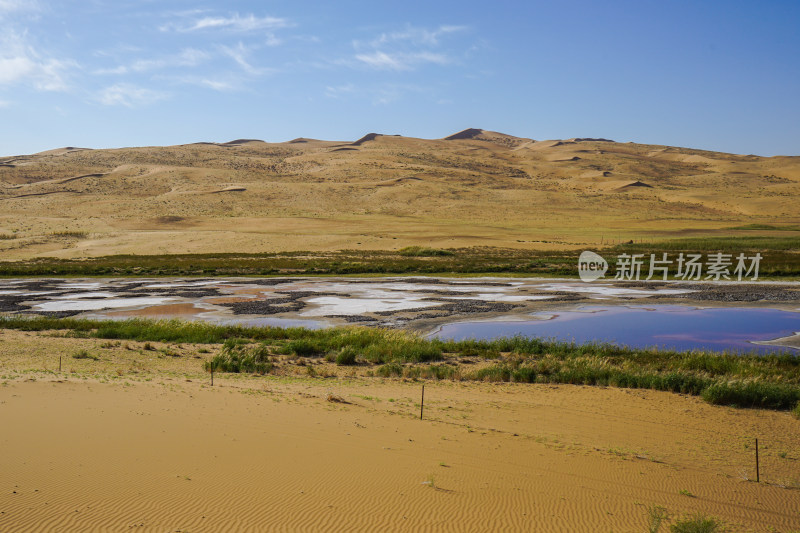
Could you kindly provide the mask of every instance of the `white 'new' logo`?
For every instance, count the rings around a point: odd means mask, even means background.
[[[585,251],[580,254],[578,266],[580,279],[585,282],[590,282],[598,279],[604,276],[608,269],[608,264],[605,259],[596,253],[591,251]]]

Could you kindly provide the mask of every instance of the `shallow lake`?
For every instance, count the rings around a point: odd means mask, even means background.
[[[488,339],[518,335],[533,336],[578,343],[605,342],[641,348],[656,346],[660,348],[683,350],[703,349],[715,351],[798,352],[789,348],[754,343],[792,335],[800,330],[800,313],[775,309],[755,308],[701,308],[673,305],[627,306],[586,306],[574,311],[533,313],[530,320],[466,321],[443,325],[432,336],[449,339]]]
[[[445,278],[379,277],[371,278],[245,278],[177,279],[114,278],[104,279],[0,279],[0,313],[80,317],[100,319],[175,318],[230,324],[317,328],[350,324],[429,331],[443,323],[434,335],[450,338],[491,338],[518,334],[578,342],[607,342],[639,347],[772,352],[792,349],[755,343],[793,335],[800,330],[800,284],[785,284],[770,292],[770,284],[754,285],[743,294],[760,307],[737,306],[723,307],[718,300],[713,308],[703,308],[704,302],[692,299],[705,288],[717,290],[725,285],[665,283],[651,284],[584,283],[579,281],[529,278]],[[764,307],[773,301],[782,309]]]

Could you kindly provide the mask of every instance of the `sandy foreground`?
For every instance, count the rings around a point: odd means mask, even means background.
[[[440,382],[426,381],[424,420],[418,420],[422,382],[362,377],[340,367],[337,377],[311,378],[295,375],[261,377],[216,375],[214,387],[187,350],[165,359],[127,344],[103,350],[96,339],[61,339],[4,331],[0,336],[0,531],[382,531],[405,530],[466,531],[647,531],[647,507],[661,505],[675,517],[698,510],[724,520],[730,531],[792,531],[800,528],[800,422],[787,413],[710,406],[695,398],[663,392],[572,386]],[[82,345],[101,356],[98,362],[65,358],[63,372],[57,372],[56,341],[65,355]],[[761,483],[755,483],[754,437],[760,441]]]

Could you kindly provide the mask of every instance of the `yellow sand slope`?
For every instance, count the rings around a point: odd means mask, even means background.
[[[0,239],[4,260],[42,256],[81,257],[121,253],[225,252],[294,250],[391,249],[417,244],[450,247],[485,245],[525,248],[578,248],[612,240],[735,233],[724,229],[744,224],[797,225],[800,221],[795,205],[800,189],[800,157],[762,157],[591,139],[538,141],[470,128],[444,139],[429,140],[371,133],[354,142],[333,142],[302,138],[280,144],[244,139],[229,142],[106,150],[60,149],[33,155],[0,158],[0,234],[14,239]]]
[[[800,494],[785,484],[796,483],[798,424],[789,414],[735,410],[705,405],[699,400],[666,393],[566,386],[427,383],[425,421],[417,420],[420,384],[366,380],[218,380],[214,388],[181,379],[107,383],[48,377],[35,382],[15,382],[0,388],[3,429],[0,445],[4,457],[0,487],[0,531],[366,531],[423,530],[450,531],[646,531],[648,506],[665,506],[674,518],[697,510],[724,519],[732,531],[787,531],[800,527]],[[753,435],[762,437],[762,476],[770,483],[754,483]],[[350,403],[327,402],[330,393]]]

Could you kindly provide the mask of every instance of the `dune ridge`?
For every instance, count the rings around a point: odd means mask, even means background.
[[[65,150],[0,158],[0,232],[17,237],[0,241],[2,257],[9,260],[50,256],[75,258],[119,254],[138,254],[361,249],[387,250],[419,245],[446,248],[485,246],[530,249],[577,249],[614,235],[616,240],[654,240],[680,236],[753,235],[726,229],[746,225],[798,226],[800,219],[794,204],[800,192],[800,157],[758,157],[665,146],[619,143],[602,138],[534,140],[470,127],[437,140],[368,133],[352,143],[301,138],[272,144],[252,139],[162,147]],[[188,234],[173,225],[155,226],[150,221],[177,215],[197,222]],[[63,230],[86,234],[75,243],[52,237]],[[206,194],[235,185],[237,194]]]

